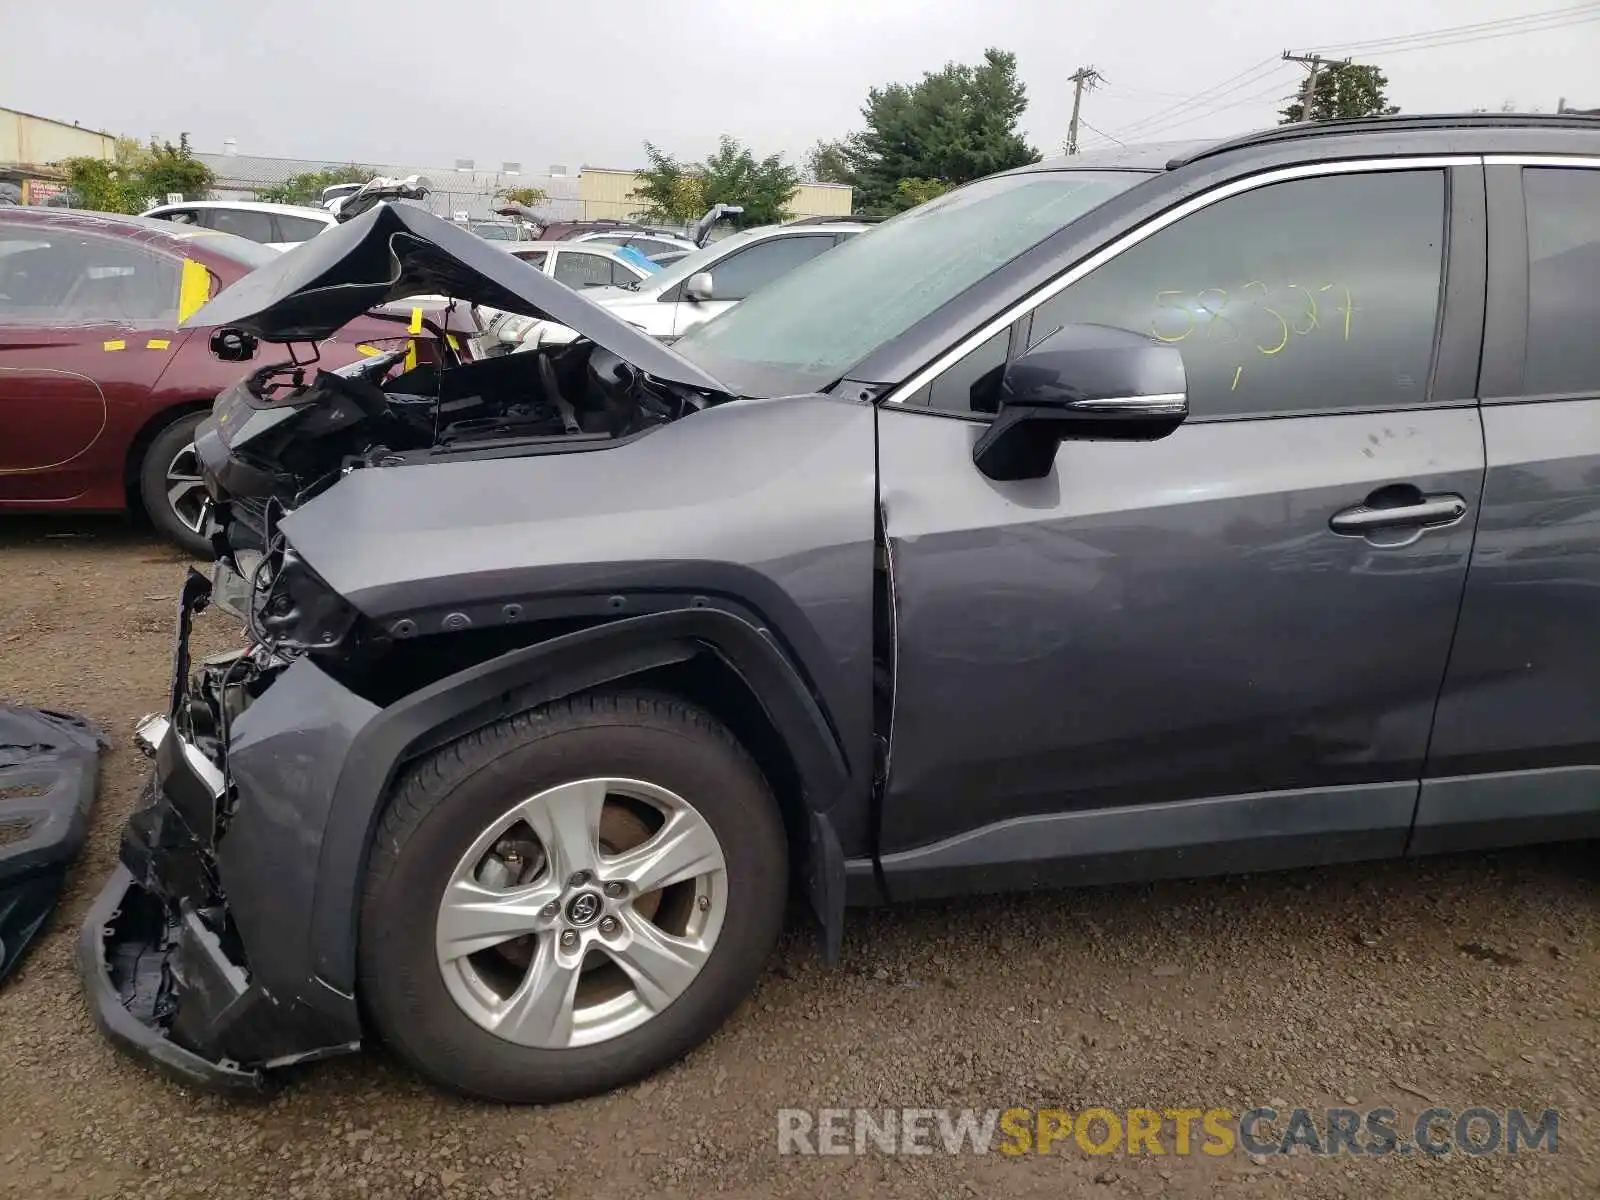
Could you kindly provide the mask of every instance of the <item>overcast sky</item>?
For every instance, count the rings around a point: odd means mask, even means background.
[[[1227,134],[1272,123],[1280,100],[1304,75],[1292,64],[1263,65],[1284,50],[1316,50],[1572,6],[1577,0],[1537,0],[1522,9],[1509,0],[1344,0],[1343,4],[1082,0],[698,0],[676,3],[555,4],[552,0],[275,0],[249,5],[177,0],[152,8],[119,0],[9,0],[0,41],[0,105],[144,138],[188,131],[196,148],[216,152],[230,135],[244,154],[449,166],[459,156],[489,170],[509,159],[538,174],[551,163],[638,166],[645,138],[680,156],[701,157],[727,132],[761,153],[782,152],[797,160],[814,140],[854,130],[869,85],[914,80],[948,60],[975,62],[987,45],[1015,51],[1030,99],[1024,130],[1046,155],[1060,154],[1071,106],[1070,72],[1092,64],[1110,81],[1085,99],[1084,118],[1096,129],[1127,141]],[[1391,100],[1407,111],[1458,110],[1510,101],[1551,112],[1563,94],[1571,105],[1600,108],[1600,4],[1584,24],[1410,52],[1357,55],[1389,73]],[[1181,102],[1236,76],[1241,77],[1198,102]],[[1101,140],[1085,129],[1085,148]]]

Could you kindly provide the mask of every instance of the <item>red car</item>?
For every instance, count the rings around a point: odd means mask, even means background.
[[[178,324],[219,291],[280,253],[228,234],[136,218],[58,209],[0,207],[0,510],[143,510],[157,528],[188,551],[210,557],[203,531],[207,498],[192,450],[192,432],[217,395],[282,348],[262,347],[255,363],[224,362],[211,355],[208,329],[180,329]],[[354,361],[366,345],[389,349],[406,344],[408,326],[367,316],[319,345],[320,365],[331,367]],[[419,338],[419,351],[431,357],[432,338]]]

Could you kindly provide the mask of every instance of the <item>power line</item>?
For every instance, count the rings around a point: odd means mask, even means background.
[[[1149,139],[1168,130],[1208,115],[1256,102],[1266,96],[1281,92],[1290,86],[1288,80],[1277,77],[1264,88],[1237,98],[1232,91],[1218,95],[1206,104],[1184,111],[1172,112],[1162,119],[1119,129],[1119,136]],[[1260,83],[1263,79],[1257,78],[1252,84]]]
[[[1173,104],[1165,106],[1125,126],[1123,132],[1128,133],[1142,130],[1146,126],[1163,123],[1170,115],[1190,109],[1194,105],[1219,99],[1244,87],[1252,85],[1283,66],[1279,58],[1273,57],[1264,60]]]
[[[1593,14],[1575,17],[1571,19],[1538,26],[1531,26],[1499,31],[1489,31],[1477,35],[1387,48],[1379,48],[1361,53],[1362,57],[1382,58],[1393,54],[1450,47],[1483,41],[1496,40],[1527,34],[1557,30],[1580,25],[1592,24],[1600,18],[1600,11]]]
[[[1098,129],[1087,121],[1080,119],[1080,123],[1091,132],[1116,144],[1121,147],[1126,148],[1126,143],[1116,137]]]
[[[1600,4],[1591,2],[1535,13],[1374,39],[1324,46],[1324,51],[1365,53],[1370,50],[1457,35],[1508,29],[1541,22],[1554,18],[1590,13],[1600,15]]]
[[[1171,130],[1213,114],[1248,105],[1257,104],[1269,97],[1284,101],[1292,99],[1293,95],[1284,93],[1282,89],[1287,86],[1287,81],[1279,81],[1271,84],[1260,91],[1186,115],[1180,114],[1168,121],[1140,130],[1137,136],[1141,138],[1152,138],[1158,134],[1164,135]]]

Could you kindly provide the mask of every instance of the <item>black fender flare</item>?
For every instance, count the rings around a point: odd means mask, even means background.
[[[825,813],[850,785],[848,760],[818,701],[768,629],[725,611],[705,606],[621,619],[511,651],[443,678],[382,710],[355,738],[340,770],[320,848],[310,932],[312,965],[321,982],[343,996],[354,995],[360,899],[369,850],[395,774],[404,762],[495,719],[710,652],[716,654],[743,680],[785,742],[796,769],[808,818],[812,859],[809,886],[825,927],[831,955],[836,955],[843,914],[843,857]]]

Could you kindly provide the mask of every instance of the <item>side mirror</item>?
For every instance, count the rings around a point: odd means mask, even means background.
[[[237,328],[220,327],[211,334],[209,341],[210,352],[219,360],[226,362],[247,362],[255,356],[259,343],[255,335]]]
[[[1001,381],[997,416],[972,449],[975,466],[996,481],[1041,478],[1051,471],[1059,443],[1065,440],[1153,441],[1173,433],[1187,416],[1186,378],[1180,350],[1146,335],[1100,325],[1066,325],[1043,339],[1008,365]]]
[[[713,275],[709,272],[697,272],[689,277],[685,283],[684,292],[685,298],[692,302],[711,301],[715,296],[715,288]]]

